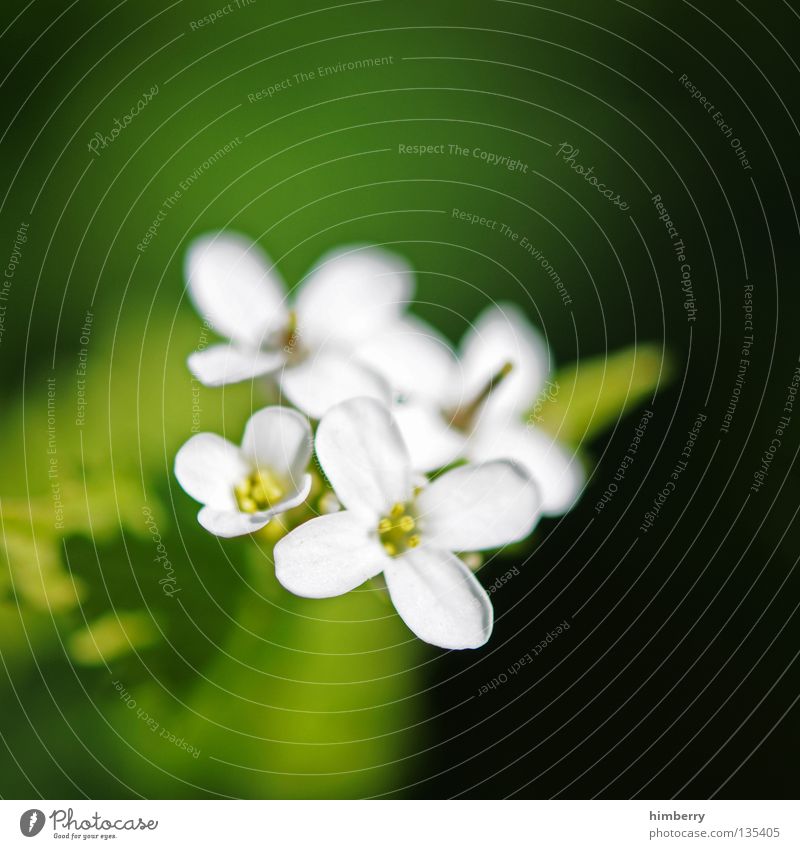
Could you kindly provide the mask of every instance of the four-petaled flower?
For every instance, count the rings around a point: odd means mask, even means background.
[[[389,400],[389,386],[356,352],[373,337],[380,337],[399,323],[412,293],[412,278],[408,266],[399,258],[378,248],[355,246],[326,255],[302,283],[290,309],[283,283],[272,264],[256,245],[241,236],[220,233],[198,238],[189,249],[185,267],[189,293],[197,308],[216,332],[230,340],[230,344],[217,344],[189,356],[189,369],[204,385],[215,386],[251,379],[263,375],[274,375],[283,394],[296,408],[317,419],[332,405],[350,397],[366,396]]]
[[[187,254],[186,271],[190,297],[211,328],[229,341],[196,351],[189,358],[190,371],[205,385],[218,386],[265,376],[279,387],[282,405],[255,412],[246,426],[241,448],[212,433],[195,435],[177,453],[174,472],[184,490],[203,505],[197,516],[201,526],[221,537],[234,537],[260,530],[276,515],[304,503],[311,489],[312,430],[307,417],[320,420],[315,441],[317,458],[333,490],[323,493],[316,506],[322,514],[299,525],[275,545],[275,570],[280,583],[297,595],[318,598],[342,594],[381,574],[398,613],[418,637],[440,647],[458,649],[482,646],[492,633],[493,613],[488,596],[459,554],[499,548],[529,536],[541,514],[558,515],[571,507],[584,481],[581,466],[554,438],[535,426],[549,382],[550,356],[544,340],[513,304],[486,309],[466,335],[456,358],[445,339],[424,322],[406,313],[414,282],[405,261],[376,247],[355,246],[326,255],[299,286],[291,306],[274,266],[255,244],[236,234],[220,233],[197,238]],[[428,482],[421,474],[443,469],[460,460],[468,460]]]
[[[405,384],[393,386],[403,398],[393,411],[417,470],[425,472],[440,468],[460,457],[476,462],[508,457],[522,464],[541,487],[544,514],[556,516],[569,510],[584,484],[584,475],[579,460],[536,424],[531,412],[546,387],[551,358],[544,340],[514,305],[504,304],[488,308],[464,336],[458,361],[434,332],[405,333]],[[382,370],[382,360],[376,359],[376,366]]]
[[[272,406],[257,411],[246,424],[241,449],[220,436],[210,433],[201,433],[194,436],[179,449],[175,461],[175,474],[179,483],[190,496],[204,505],[198,514],[198,521],[205,529],[218,536],[233,537],[251,533],[263,527],[275,516],[301,504],[307,498],[311,485],[311,478],[306,472],[312,449],[311,431],[307,420],[298,412],[285,407]]]
[[[416,486],[408,451],[387,407],[371,398],[356,398],[332,407],[319,423],[315,444],[317,457],[344,510],[308,520],[279,541],[275,548],[276,575],[281,583],[296,595],[318,598],[344,594],[383,572],[392,603],[408,626],[421,639],[447,649],[477,648],[487,642],[493,626],[493,610],[488,596],[466,565],[453,553],[498,548],[528,536],[539,517],[540,499],[536,484],[521,467],[507,460],[455,467],[424,487]]]

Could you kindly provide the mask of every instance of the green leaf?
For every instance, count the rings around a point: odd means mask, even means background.
[[[69,574],[62,564],[59,540],[53,536],[42,535],[35,538],[20,533],[8,532],[4,536],[3,550],[8,567],[8,586],[20,604],[28,604],[37,610],[58,613],[74,608],[84,596],[84,588],[81,581]]]
[[[101,665],[123,656],[137,649],[145,648],[156,641],[157,631],[150,617],[143,611],[134,611],[128,612],[112,611],[98,618],[84,628],[73,633],[69,638],[68,647],[71,656],[76,662],[87,665]]]
[[[528,420],[531,425],[543,428],[560,440],[576,446],[591,440],[610,427],[631,409],[650,399],[671,381],[674,369],[671,360],[663,349],[653,345],[640,345],[623,349],[612,354],[578,361],[558,371],[529,413]]]

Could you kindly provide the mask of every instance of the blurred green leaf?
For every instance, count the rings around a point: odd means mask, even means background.
[[[111,611],[71,635],[68,644],[69,653],[76,662],[87,665],[98,665],[105,664],[130,652],[153,644],[157,638],[157,632],[149,616],[142,611],[127,612],[121,611]]]
[[[0,603],[0,643],[3,666],[12,674],[35,661],[39,663],[45,663],[51,653],[61,651],[58,640],[54,638],[52,613],[10,602]]]
[[[411,756],[420,745],[421,730],[418,726],[424,692],[419,680],[419,664],[434,651],[416,638],[378,592],[366,586],[346,595],[329,599],[306,599],[291,595],[278,584],[269,558],[252,548],[250,559],[259,593],[248,593],[236,617],[237,627],[190,698],[191,710],[166,722],[180,726],[188,741],[203,753],[196,768],[197,782],[224,786],[238,795],[272,798],[349,798],[380,794],[402,785],[404,775],[412,769]]]
[[[81,580],[72,577],[62,565],[59,540],[55,537],[44,535],[35,539],[22,533],[6,532],[4,539],[4,551],[8,566],[9,586],[20,604],[29,604],[38,610],[48,610],[55,614],[73,608],[85,594]]]
[[[665,351],[655,345],[639,345],[619,350],[612,354],[579,361],[558,371],[553,379],[549,388],[529,412],[529,422],[543,428],[560,440],[575,446],[590,441],[611,426],[631,409],[639,405],[671,381],[673,370],[672,363]]]

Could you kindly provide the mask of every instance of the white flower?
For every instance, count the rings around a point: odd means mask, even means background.
[[[407,449],[387,407],[371,398],[351,399],[331,409],[320,422],[315,442],[317,457],[344,510],[307,521],[279,541],[275,548],[276,576],[284,586],[297,595],[318,598],[344,594],[382,572],[395,607],[410,629],[421,639],[444,648],[474,648],[484,644],[492,633],[493,615],[490,599],[468,567],[453,552],[497,548],[527,537],[537,520],[540,502],[536,485],[520,467],[507,461],[462,466],[444,474],[424,488],[415,487],[415,479]]]
[[[311,431],[307,420],[295,410],[274,406],[257,411],[246,424],[241,449],[216,434],[202,433],[194,436],[179,449],[175,461],[175,475],[182,488],[193,498],[204,505],[198,514],[198,521],[207,530],[220,537],[234,537],[254,532],[265,526],[273,517],[302,503],[308,495],[312,480],[306,472],[311,455]]]
[[[292,404],[316,419],[330,406],[349,397],[366,396],[388,400],[389,391],[385,381],[353,354],[357,347],[390,329],[398,320],[412,293],[412,279],[409,268],[398,257],[373,247],[352,247],[326,255],[298,288],[293,308],[288,307],[285,287],[271,263],[255,244],[236,234],[220,233],[198,238],[188,250],[185,268],[190,298],[215,331],[231,341],[196,352],[189,357],[190,370],[205,385],[216,386],[270,374],[276,376],[282,392]]]
[[[449,351],[445,342],[431,328],[404,333],[404,384],[398,388],[405,401],[396,405],[393,412],[411,454],[414,468],[428,472],[463,457],[475,462],[507,457],[521,463],[541,487],[544,514],[557,515],[569,510],[585,482],[580,461],[526,416],[545,387],[550,368],[550,356],[545,342],[514,304],[488,307],[464,336],[458,361]],[[375,364],[389,378],[379,356]]]

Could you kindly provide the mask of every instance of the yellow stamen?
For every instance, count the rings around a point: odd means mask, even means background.
[[[256,470],[234,487],[234,494],[240,510],[246,513],[253,513],[266,510],[281,499],[286,494],[286,488],[281,480],[268,470]]]
[[[383,517],[379,520],[377,528],[380,541],[388,555],[394,557],[420,544],[420,537],[418,533],[412,533],[416,528],[416,521],[411,511],[411,505],[403,503],[396,503],[389,509],[389,515]]]

